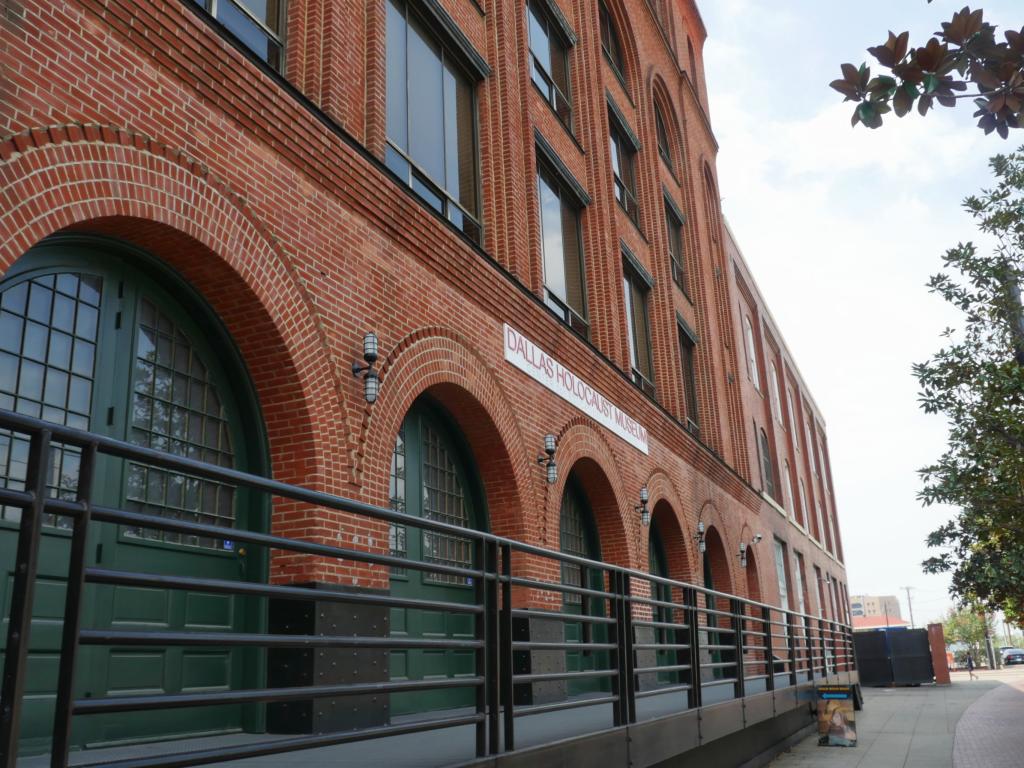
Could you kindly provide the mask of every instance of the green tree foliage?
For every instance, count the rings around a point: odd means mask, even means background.
[[[987,658],[985,647],[986,628],[988,633],[994,635],[994,627],[991,617],[987,617],[976,608],[968,607],[951,608],[942,620],[944,636],[947,643],[961,643],[967,646],[974,659],[976,664],[981,665]],[[966,654],[957,654],[957,663],[963,663]]]
[[[858,67],[848,63],[841,66],[842,77],[832,82],[830,86],[845,96],[845,100],[857,103],[852,118],[853,126],[861,123],[870,128],[880,127],[886,114],[892,112],[901,118],[915,108],[923,116],[937,104],[951,108],[962,98],[973,98],[980,127],[988,134],[994,131],[1006,139],[1010,128],[1019,128],[1024,122],[1024,27],[1020,31],[1008,30],[998,40],[995,26],[984,22],[982,9],[964,7],[922,46],[910,49],[908,31],[898,35],[890,31],[886,43],[866,49],[877,61],[883,73],[874,76],[865,62]],[[965,93],[972,84],[977,93]]]
[[[923,487],[919,497],[926,504],[948,504],[959,508],[956,518],[929,534],[928,544],[942,553],[923,562],[926,572],[952,572],[952,591],[961,600],[1004,611],[1013,623],[1024,623],[1024,311],[1021,300],[1021,282],[1024,275],[1024,147],[1017,152],[990,160],[996,186],[966,200],[964,206],[976,221],[980,231],[994,239],[992,252],[982,253],[973,243],[959,244],[944,254],[944,271],[930,278],[929,289],[957,308],[963,315],[962,328],[945,330],[946,345],[928,361],[913,367],[920,386],[920,403],[925,412],[944,415],[950,427],[946,452],[933,464],[922,469]]]

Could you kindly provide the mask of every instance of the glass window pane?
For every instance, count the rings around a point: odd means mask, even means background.
[[[50,322],[50,315],[52,299],[52,291],[42,286],[36,281],[32,281],[29,298],[28,313],[29,318],[38,322],[48,325]]]
[[[23,319],[17,315],[6,311],[0,312],[0,350],[16,353],[20,352],[22,340]]]
[[[569,306],[581,317],[586,317],[586,307],[582,252],[579,236],[579,221],[578,212],[562,198],[561,205],[561,228],[563,235],[563,246],[567,295],[566,300]]]
[[[530,51],[540,64],[550,75],[551,71],[551,45],[548,37],[546,20],[542,17],[541,12],[534,3],[530,3],[528,13],[529,37]]]
[[[406,27],[404,4],[394,0],[389,0],[387,7],[386,49],[387,69],[386,91],[387,107],[387,137],[403,150],[408,151],[408,136],[406,48]]]
[[[444,125],[441,54],[437,45],[414,20],[410,20],[408,39],[409,94],[409,121],[415,128],[409,138],[410,154],[414,162],[418,165],[437,183],[444,184]]]
[[[544,260],[544,280],[546,289],[563,302],[567,302],[566,287],[566,269],[563,250],[561,203],[558,195],[542,174],[538,174],[538,184],[541,220],[541,237]]]

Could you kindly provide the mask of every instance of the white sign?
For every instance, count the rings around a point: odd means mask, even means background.
[[[504,329],[504,343],[505,359],[544,386],[645,454],[649,454],[647,429],[621,410],[603,395],[506,323]]]

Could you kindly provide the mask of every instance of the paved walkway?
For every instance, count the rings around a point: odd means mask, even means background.
[[[915,688],[864,688],[864,710],[857,713],[858,746],[854,748],[818,747],[816,734],[807,738],[771,763],[771,768],[1019,768],[1024,765],[1024,668],[981,673],[979,680],[969,681],[966,674],[954,673],[952,686],[923,686]]]

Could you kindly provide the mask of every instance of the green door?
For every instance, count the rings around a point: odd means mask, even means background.
[[[650,527],[649,548],[649,573],[662,578],[669,578],[666,554],[656,523]],[[682,615],[673,615],[675,610],[662,606],[655,606],[652,612],[653,620],[657,622],[678,623],[682,620]],[[659,627],[654,629],[654,641],[660,644],[672,644],[680,642],[677,630]],[[657,666],[667,666],[681,663],[678,652],[673,650],[659,650],[655,653]],[[652,583],[652,599],[667,602],[672,602],[672,589],[668,584]],[[659,685],[675,685],[679,680],[679,672],[663,672],[658,674],[656,680]]]
[[[233,352],[218,345],[219,328],[190,293],[180,302],[165,287],[177,283],[170,274],[157,281],[100,246],[81,243],[39,246],[13,266],[0,285],[0,407],[228,467],[259,471],[263,466],[258,414],[252,407],[243,418],[239,403],[246,395],[243,371],[232,369]],[[82,648],[76,675],[76,695],[88,697],[228,689],[258,683],[259,653],[211,648]],[[234,487],[103,457],[97,466],[94,503],[228,527],[264,527],[266,513]],[[107,568],[228,579],[261,579],[266,571],[264,556],[248,558],[231,540],[205,539],[104,524],[91,526],[87,563]],[[255,629],[256,604],[238,597],[139,588],[94,586],[86,589],[83,628],[222,631]],[[22,743],[25,752],[45,751],[51,729],[69,544],[66,520],[51,519],[42,541],[27,696],[23,718]],[[259,725],[260,713],[237,706],[200,710],[171,710],[76,718],[73,738],[81,746],[190,733],[231,731]],[[0,483],[18,488],[24,483],[27,440],[0,432]],[[77,486],[79,453],[57,445],[51,455],[51,493],[73,498]],[[0,555],[8,573],[0,588],[5,620],[8,614],[18,509],[0,512]]]
[[[418,517],[480,530],[486,529],[486,518],[468,454],[440,408],[423,398],[410,410],[397,436],[391,471],[390,494],[392,507]],[[469,567],[475,565],[472,540],[403,526],[391,526],[390,543],[392,554],[414,560]],[[392,681],[442,679],[476,675],[474,651],[427,649],[394,650],[390,655],[390,672]],[[475,603],[475,588],[471,579],[410,569],[392,569],[390,584],[392,595],[435,601]],[[391,635],[397,637],[474,639],[474,615],[403,608],[391,610]],[[475,700],[473,688],[444,689],[392,694],[390,706],[393,717],[428,711],[474,706]]]
[[[564,491],[560,513],[560,546],[561,552],[594,560],[601,559],[598,537],[587,500],[574,476],[570,476]],[[603,572],[564,561],[561,565],[561,576],[563,584],[599,590],[605,589]],[[606,643],[608,636],[607,626],[590,622],[564,622],[564,638],[567,643]],[[576,672],[608,668],[610,656],[606,651],[566,651],[566,672]],[[567,613],[596,616],[605,616],[604,600],[563,592],[563,611]],[[586,678],[567,681],[567,695],[574,696],[610,690],[609,678]]]

